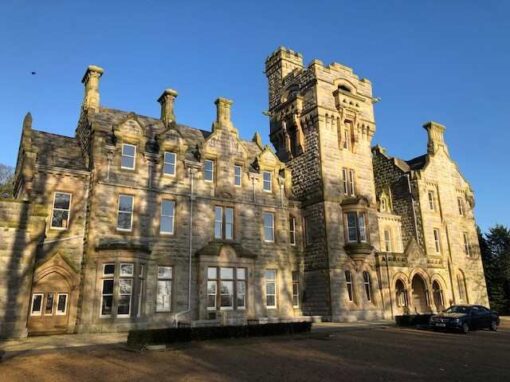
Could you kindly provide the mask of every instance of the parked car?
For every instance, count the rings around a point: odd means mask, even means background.
[[[434,315],[430,318],[430,325],[434,330],[445,329],[461,330],[463,333],[467,333],[471,330],[482,329],[487,328],[491,330],[496,331],[500,321],[498,313],[480,305],[453,305],[441,313]]]

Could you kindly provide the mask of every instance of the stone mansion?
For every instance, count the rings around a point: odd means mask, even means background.
[[[108,108],[100,103],[99,85],[104,69],[89,65],[83,78],[84,98],[73,138],[33,129],[31,114],[25,116],[15,174],[15,198],[0,200],[0,337],[55,333],[102,332],[180,325],[236,324],[301,319],[305,316],[331,321],[390,319],[399,314],[435,312],[456,302],[489,305],[473,213],[473,191],[450,156],[444,138],[445,127],[432,121],[424,125],[428,139],[426,154],[407,161],[389,155],[383,147],[371,145],[376,129],[371,81],[357,76],[351,68],[337,63],[326,65],[316,59],[305,67],[301,54],[280,47],[265,60],[269,99],[269,137],[273,147],[264,146],[258,132],[249,141],[241,139],[231,119],[232,100],[216,99],[217,117],[209,131],[183,125],[173,110],[178,92],[167,88],[158,99],[162,112],[159,118]]]

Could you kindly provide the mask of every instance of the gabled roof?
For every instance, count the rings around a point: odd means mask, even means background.
[[[32,130],[31,138],[33,147],[37,148],[38,152],[36,163],[38,165],[49,167],[57,167],[69,169],[86,171],[87,170],[84,158],[83,159],[81,148],[76,138],[59,135],[36,130]]]
[[[428,155],[429,154],[425,154],[414,158],[407,161],[405,161],[409,166],[411,170],[419,170],[423,169],[427,161]]]

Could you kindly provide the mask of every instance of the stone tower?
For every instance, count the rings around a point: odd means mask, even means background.
[[[376,205],[371,150],[371,141],[375,131],[372,90],[370,81],[358,77],[352,69],[337,63],[327,66],[315,59],[308,67],[304,67],[301,54],[285,48],[280,48],[267,58],[265,71],[269,84],[270,139],[276,149],[278,157],[285,162],[292,174],[292,197],[302,202],[305,239],[304,271],[305,284],[303,304],[305,314],[318,315],[336,320],[360,319],[379,316],[381,311],[377,296],[366,295],[362,287],[368,274],[374,286],[377,282],[373,243],[378,243]],[[352,289],[345,288],[346,283],[352,283]]]

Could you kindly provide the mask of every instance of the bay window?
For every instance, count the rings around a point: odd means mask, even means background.
[[[244,310],[246,307],[246,268],[226,267],[208,267],[207,272],[207,310]]]
[[[347,228],[347,240],[349,243],[362,242],[367,242],[366,223],[366,214],[359,212],[346,212]]]

